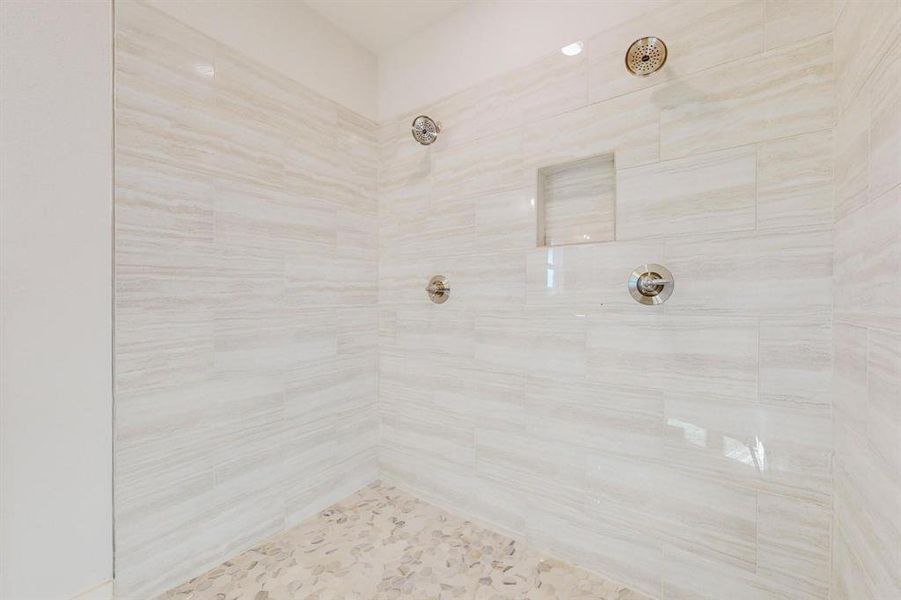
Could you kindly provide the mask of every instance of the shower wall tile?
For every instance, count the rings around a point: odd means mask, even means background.
[[[667,471],[664,476],[658,503],[658,511],[665,516],[660,534],[666,555],[672,548],[689,551],[701,558],[751,573],[755,571],[757,548],[756,540],[757,512],[757,497],[753,491],[730,486],[677,472]]]
[[[666,159],[831,128],[833,117],[832,105],[833,73],[831,36],[820,36],[756,56],[748,60],[722,66],[669,83],[653,97],[660,107],[660,157]]]
[[[476,243],[479,250],[486,252],[505,250],[527,251],[537,247],[537,230],[536,197],[526,188],[520,188],[512,191],[480,196],[475,203],[475,227]]]
[[[523,137],[523,153],[526,166],[533,169],[613,153],[617,169],[658,161],[659,129],[658,120],[659,110],[655,105],[650,92],[638,92],[635,98],[631,95],[600,102],[549,119],[526,124]]]
[[[583,376],[586,368],[585,340],[586,336],[586,315],[568,313],[540,308],[527,308],[519,310],[512,308],[504,310],[484,310],[479,312],[475,324],[475,358],[478,365],[507,372],[541,374],[548,376]]]
[[[869,104],[862,102],[854,104],[838,118],[835,129],[835,190],[834,215],[837,220],[853,212],[868,202],[868,168],[870,125]]]
[[[376,125],[318,96],[140,2],[118,2],[116,13],[116,249],[115,295],[116,415],[115,431],[116,587],[122,597],[149,597],[200,572],[372,481],[377,475],[378,228],[378,148]]]
[[[901,111],[897,110],[901,102],[901,14],[899,14],[894,43],[886,52],[866,89],[870,120],[870,130],[868,172],[868,189],[869,197],[876,198],[901,183]]]
[[[759,367],[759,391],[761,403],[771,405],[786,406],[811,404],[827,407],[832,405],[832,383],[833,363],[832,342],[833,336],[831,323],[827,320],[788,318],[768,318],[760,320],[759,341],[760,362]]]
[[[901,333],[872,330],[868,342],[868,365],[867,430],[871,448],[877,457],[880,463],[884,465],[891,477],[901,473],[901,403],[898,399],[898,391],[901,384]]]
[[[699,560],[693,552],[676,547],[667,547],[665,560],[662,566],[663,577],[661,598],[685,600],[691,599],[714,600],[725,598],[739,598],[751,600],[764,600],[782,595],[792,597],[791,593],[782,590],[773,582],[762,578],[739,567],[726,564],[721,561]]]
[[[819,35],[831,32],[833,25],[833,0],[765,0],[766,27],[765,31],[766,45],[766,50],[793,44],[800,39]]]
[[[901,23],[901,4],[894,2],[864,2],[848,0],[838,15],[835,26],[837,76],[841,77],[836,92],[836,159],[848,166],[837,172],[835,212],[835,333],[834,428],[835,434],[834,499],[831,597],[842,600],[861,597],[888,598],[901,595],[901,457],[898,390],[901,367],[901,307],[885,295],[901,271],[901,163],[898,158],[901,124],[897,117]]]
[[[755,224],[757,181],[757,154],[753,146],[662,162],[640,167],[618,170],[616,184],[616,231],[618,240],[665,237],[708,232],[754,230]]]
[[[488,305],[505,305],[515,307],[524,305],[525,279],[525,264],[521,252],[513,252],[494,253],[484,252],[476,259],[469,257],[456,261],[447,272],[457,283],[459,293],[455,293],[455,299],[462,308],[475,308]]]
[[[759,230],[793,229],[815,225],[831,225],[833,220],[832,212],[833,196],[833,134],[831,128],[823,131],[760,144],[757,154],[757,204],[756,223]]]
[[[586,451],[590,478],[607,481],[599,470],[605,458],[620,458],[612,464],[628,464],[645,471],[657,466],[663,454],[663,400],[660,395],[647,393],[644,387],[636,385],[630,386],[600,385],[596,382],[573,378],[564,379],[530,374],[526,376],[523,405],[524,419],[527,430],[538,436],[545,435],[548,431],[559,432],[562,438]],[[604,493],[589,487],[590,494]]]
[[[585,106],[588,102],[587,78],[588,60],[585,54],[570,58],[556,52],[533,63],[529,69],[522,69],[507,77],[497,78],[472,87],[437,102],[427,109],[423,107],[420,112],[427,112],[442,124],[441,147],[446,148],[478,139],[489,139],[515,130],[523,124],[547,118]],[[399,127],[409,138],[409,124],[414,116],[404,117]]]
[[[706,2],[651,0],[644,14],[590,38],[588,48],[590,73],[589,78],[590,100],[596,102],[683,77],[714,66],[758,54],[764,50],[764,4],[757,0],[733,0],[717,2]],[[665,40],[672,57],[679,57],[668,62],[667,67],[651,77],[634,77],[623,68],[623,58],[625,51],[633,41],[650,34]]]
[[[836,44],[835,55],[836,94],[835,98],[837,114],[842,114],[854,105],[865,100],[857,95],[880,64],[882,58],[890,54],[900,32],[898,23],[901,16],[901,7],[896,0],[848,0],[834,26],[834,32]]]
[[[833,352],[833,222],[833,147],[842,144],[833,130],[831,2],[646,2],[647,15],[589,37],[587,57],[568,59],[557,53],[419,110],[444,122],[439,142],[425,149],[409,140],[410,115],[380,128],[379,217],[379,412],[384,426],[378,454],[382,473],[417,493],[659,598],[826,598],[828,588],[832,470],[832,363],[859,360]],[[608,242],[537,248],[537,170],[612,153],[617,174],[617,238]],[[676,292],[664,306],[639,306],[625,287],[631,269],[648,262],[664,263],[676,277]],[[666,67],[653,78],[632,78],[623,70],[622,55],[631,40],[650,33],[663,37],[672,52]],[[454,292],[446,305],[430,305],[422,288],[433,274],[448,275]],[[885,187],[884,169],[864,165],[864,189]],[[857,339],[843,324],[835,323],[836,334]],[[889,78],[878,89],[894,89]]]
[[[807,231],[741,235],[735,234],[683,239],[667,242],[665,263],[675,276],[679,290],[666,304],[666,312],[683,313],[702,312],[707,315],[812,316],[828,316],[832,309],[832,232],[826,228]]]
[[[440,197],[469,196],[511,190],[521,186],[524,179],[522,168],[522,135],[517,132],[494,137],[465,145],[433,151],[432,164],[433,192]]]
[[[588,104],[588,53],[584,52],[574,57],[565,56],[560,53],[555,53],[531,64],[530,68],[521,70],[518,85],[519,91],[517,101],[523,123],[530,123],[580,108]]]
[[[591,505],[574,509],[568,509],[542,499],[529,510],[526,528],[529,537],[542,547],[553,546],[558,554],[580,564],[604,564],[613,579],[633,582],[633,588],[649,594],[660,595],[662,565],[666,562],[662,545],[652,537],[647,527],[639,526],[632,527],[625,523],[610,519],[608,514],[594,510]]]
[[[770,407],[713,393],[688,395],[681,393],[666,394],[666,419],[667,427],[666,450],[667,463],[677,470],[732,486],[777,494],[828,507],[830,495],[830,463],[831,437],[829,429],[830,415],[828,407]]]
[[[901,311],[890,290],[894,288],[901,272],[901,185],[844,218],[836,224],[835,237],[835,317],[845,322],[878,328],[901,329]]]
[[[827,597],[828,591],[830,548],[830,528],[831,512],[829,508],[783,496],[759,493],[757,506],[759,523],[757,533],[759,557],[759,570],[786,589],[797,590],[798,597],[813,598]]]
[[[867,388],[867,352],[869,332],[866,328],[835,322],[833,340],[835,356],[834,361],[833,402],[836,455],[839,456],[852,450],[855,446],[864,445],[866,440]]]
[[[717,393],[737,398],[757,399],[757,321],[717,320],[687,316],[672,317],[664,312],[657,311],[649,314],[594,316],[589,320],[588,351],[588,378],[601,385],[608,384],[624,387],[631,383],[649,391],[685,394],[699,393],[713,388]],[[635,382],[636,368],[640,368],[641,382]]]
[[[850,600],[854,598],[862,598],[874,595],[873,594],[866,579],[865,571],[855,552],[851,550],[851,543],[843,530],[839,527],[833,527],[833,555],[832,564],[833,574],[831,582],[830,597],[839,600]]]
[[[890,473],[871,453],[867,446],[854,448],[837,459],[835,477],[835,495],[834,518],[840,537],[844,539],[857,562],[858,572],[838,572],[832,576],[840,581],[849,578],[865,589],[862,597],[891,598],[899,588],[898,569],[901,564],[897,542],[901,534],[897,516],[901,510],[897,474]],[[853,597],[851,590],[841,587],[838,593],[840,597]]]

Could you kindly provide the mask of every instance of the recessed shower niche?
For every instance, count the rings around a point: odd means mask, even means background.
[[[610,241],[615,240],[615,216],[616,192],[614,154],[604,154],[580,160],[539,168],[537,172],[538,246],[552,246]]]

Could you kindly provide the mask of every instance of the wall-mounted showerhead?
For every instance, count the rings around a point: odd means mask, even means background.
[[[413,120],[412,127],[412,135],[416,141],[423,145],[430,145],[436,141],[441,130],[440,124],[429,117],[424,115],[420,115]]]
[[[654,37],[645,37],[637,40],[631,44],[626,53],[625,60],[626,67],[630,73],[639,76],[647,76],[657,71],[665,64],[667,57],[667,48],[664,42],[660,38]]]

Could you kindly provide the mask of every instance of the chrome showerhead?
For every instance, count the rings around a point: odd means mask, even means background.
[[[626,68],[633,74],[639,76],[647,76],[657,71],[665,64],[667,57],[667,48],[664,42],[660,38],[654,37],[644,37],[633,42],[626,52],[625,59]]]
[[[440,124],[429,117],[424,115],[420,115],[413,120],[411,132],[416,141],[423,145],[430,145],[436,141],[441,130]]]

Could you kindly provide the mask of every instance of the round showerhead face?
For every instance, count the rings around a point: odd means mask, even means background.
[[[416,141],[423,145],[429,145],[433,143],[437,140],[441,125],[429,117],[424,115],[420,115],[413,120],[412,127],[412,135]]]
[[[654,37],[645,37],[634,41],[627,51],[625,58],[625,63],[628,70],[633,74],[639,76],[647,76],[657,71],[665,64],[667,57],[667,48],[665,44],[661,39]]]

